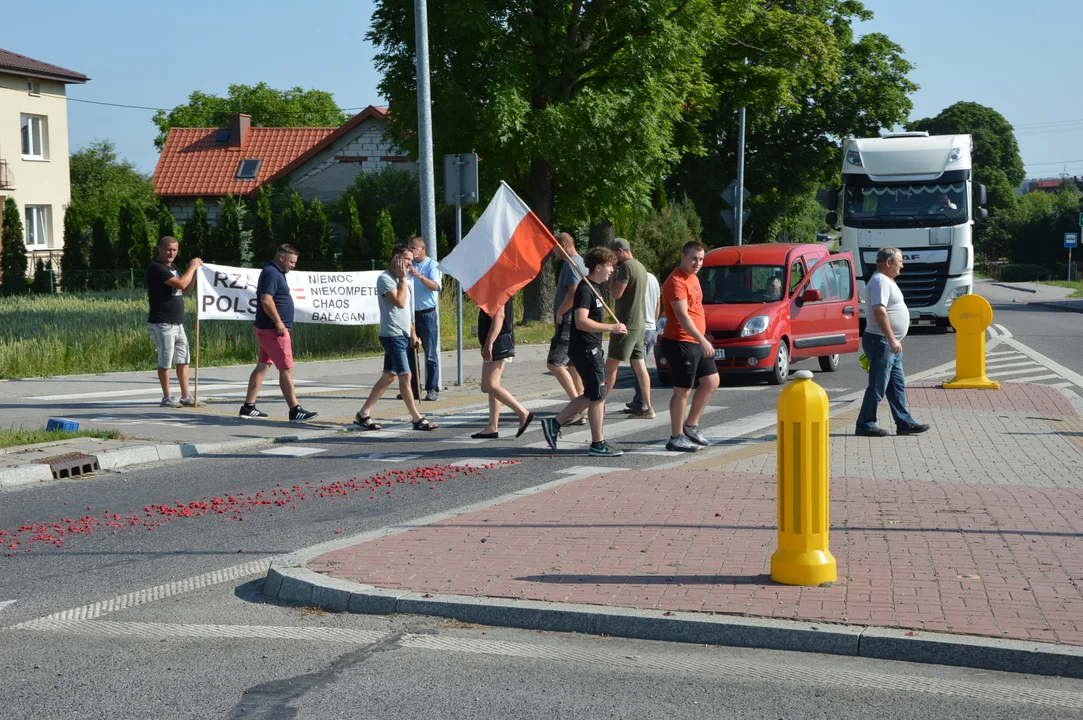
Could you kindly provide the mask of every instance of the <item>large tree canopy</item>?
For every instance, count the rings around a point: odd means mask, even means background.
[[[1026,177],[1013,127],[1003,115],[993,109],[974,102],[958,102],[948,107],[932,118],[924,118],[907,124],[908,130],[927,131],[932,135],[967,134],[973,135],[973,174],[975,181],[985,184],[988,188],[990,206],[996,210],[1013,207],[1016,200],[1015,190]]]
[[[700,62],[707,48],[747,14],[753,0],[629,0],[619,3],[589,0],[431,0],[428,7],[435,154],[474,151],[482,157],[482,182],[488,196],[502,179],[518,189],[543,222],[564,224],[604,217],[628,207],[647,208],[656,181],[685,153],[699,150],[696,122],[710,107],[711,86]],[[379,89],[392,102],[391,128],[402,145],[417,152],[413,0],[379,0],[369,37],[378,47],[377,66],[385,73]],[[547,317],[554,288],[548,265],[528,289],[527,320]]]
[[[226,98],[198,91],[192,92],[187,103],[175,107],[169,111],[158,111],[152,119],[160,131],[154,142],[159,151],[163,147],[170,127],[227,127],[229,113],[245,113],[252,116],[252,125],[259,127],[337,127],[345,122],[350,114],[338,108],[331,93],[317,90],[308,90],[298,87],[287,90],[277,90],[262,82],[255,85],[230,84]]]
[[[913,66],[904,58],[902,48],[880,33],[855,38],[853,22],[869,19],[873,15],[857,0],[795,0],[759,3],[753,21],[742,26],[737,43],[722,43],[713,48],[705,61],[721,98],[702,130],[709,141],[709,152],[703,157],[686,157],[667,181],[671,194],[685,192],[695,203],[704,224],[704,239],[713,244],[730,244],[732,235],[720,218],[720,192],[737,176],[738,108],[747,106],[745,183],[752,196],[746,206],[752,213],[743,235],[746,241],[774,240],[782,228],[806,227],[817,189],[836,182],[840,171],[839,138],[872,136],[905,120],[912,106],[908,96],[918,88],[907,77]]]
[[[83,221],[89,224],[96,218],[103,218],[111,236],[118,232],[118,217],[121,206],[127,201],[145,212],[157,203],[148,177],[142,174],[128,161],[119,158],[112,141],[99,139],[70,155],[70,173],[72,205],[77,207]]]

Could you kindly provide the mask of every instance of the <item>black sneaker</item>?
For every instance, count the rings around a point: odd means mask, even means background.
[[[258,410],[254,404],[245,403],[240,407],[239,416],[243,418],[264,418],[268,417],[268,414]]]
[[[906,435],[920,434],[928,431],[932,427],[928,424],[923,424],[919,423],[914,425],[904,426],[897,426],[896,430],[896,434],[901,436]]]
[[[303,422],[316,417],[318,413],[305,410],[299,405],[290,410],[289,417],[290,422]]]
[[[870,437],[885,437],[890,434],[887,430],[879,427],[858,427],[855,431],[855,436]]]
[[[697,445],[706,447],[710,445],[710,442],[699,433],[698,425],[695,426],[686,424],[683,427],[683,435],[689,440]]]
[[[560,426],[553,417],[540,420],[544,436],[546,441],[552,450],[557,450],[557,442],[561,435]]]
[[[588,450],[588,455],[596,457],[617,457],[623,455],[623,451],[611,446],[604,440],[591,444]]]

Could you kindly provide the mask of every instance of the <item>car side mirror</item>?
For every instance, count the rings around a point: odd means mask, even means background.
[[[805,290],[799,297],[799,305],[808,302],[819,302],[822,298],[819,289],[810,289]]]
[[[838,223],[838,214],[833,211],[826,215],[825,219],[828,226],[832,228],[836,228]]]

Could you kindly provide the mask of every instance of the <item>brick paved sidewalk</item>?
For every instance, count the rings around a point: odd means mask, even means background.
[[[909,396],[916,416],[935,424],[929,435],[875,439],[853,437],[853,412],[834,418],[831,445],[831,547],[839,566],[839,582],[829,587],[793,587],[774,584],[769,577],[770,557],[776,546],[775,444],[767,441],[677,469],[651,472],[620,471],[575,480],[557,488],[392,536],[328,553],[308,563],[309,569],[374,586],[437,593],[514,598],[859,624],[1083,645],[1083,423],[1062,394],[1043,385],[1006,385],[1001,393],[913,388]]]

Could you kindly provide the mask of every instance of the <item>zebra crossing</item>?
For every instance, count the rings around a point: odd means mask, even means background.
[[[1083,377],[1018,341],[1007,328],[999,324],[992,324],[987,331],[989,344],[986,354],[986,375],[990,378],[1001,382],[1041,384],[1060,389],[1083,389]],[[941,367],[926,377],[932,380],[948,379],[954,376],[956,366],[952,363]]]

